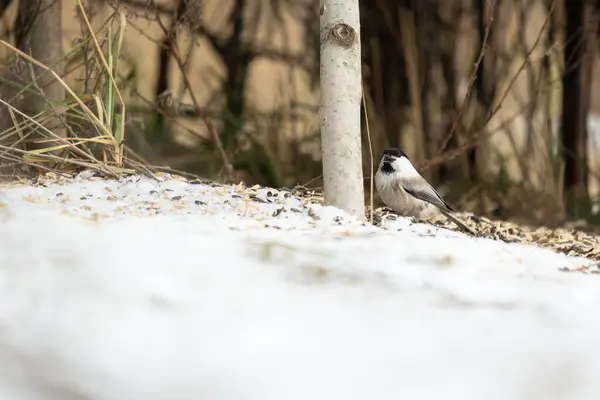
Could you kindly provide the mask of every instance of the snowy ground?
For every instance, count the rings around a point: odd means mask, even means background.
[[[63,186],[0,188],[0,399],[230,400],[453,399],[467,400],[600,399],[600,282],[597,276],[560,272],[559,268],[590,263],[536,248],[477,239],[400,219],[389,223],[387,230],[363,224],[335,209],[308,204],[279,191],[221,188],[172,180],[156,182],[136,176],[116,181],[79,179]]]

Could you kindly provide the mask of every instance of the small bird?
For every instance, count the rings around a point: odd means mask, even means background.
[[[453,216],[454,210],[448,205],[434,188],[419,174],[403,151],[396,148],[385,149],[375,177],[375,184],[378,192],[385,205],[400,215],[421,218],[425,218],[441,213],[451,220],[461,229],[474,235],[476,234],[473,230]]]

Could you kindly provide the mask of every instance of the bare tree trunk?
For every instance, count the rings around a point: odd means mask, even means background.
[[[235,151],[238,145],[237,134],[243,126],[244,117],[246,106],[244,96],[250,65],[255,58],[256,54],[244,45],[243,35],[246,29],[246,24],[244,16],[245,12],[248,7],[248,0],[234,0],[229,20],[232,26],[232,31],[226,43],[221,47],[219,52],[226,67],[226,77],[224,90],[227,95],[226,104],[226,115],[223,116],[224,121],[223,143],[226,149],[231,148]]]
[[[223,130],[222,139],[224,147],[231,152],[235,152],[237,145],[237,135],[242,127],[246,108],[244,97],[248,75],[251,64],[258,54],[248,46],[246,41],[242,36],[248,28],[256,29],[255,25],[248,27],[244,16],[249,4],[247,0],[233,0],[228,20],[233,29],[225,41],[209,31],[203,26],[197,27],[197,32],[202,33],[210,42],[225,66],[226,76],[223,85],[223,89],[226,94],[226,108],[223,113]]]
[[[361,143],[361,90],[362,86],[359,5],[358,0],[323,0],[320,10],[320,71],[321,93],[320,118],[322,143],[324,194],[326,204],[338,207],[361,219],[365,219],[363,177]]]
[[[565,71],[562,82],[563,94],[561,129],[561,142],[565,166],[564,175],[564,195],[567,211],[572,217],[589,212],[587,156],[586,148],[587,140],[587,120],[590,104],[590,94],[592,71],[594,56],[594,39],[597,26],[597,20],[596,11],[591,0],[565,0],[566,23],[564,59]]]
[[[493,51],[493,46],[488,45],[486,53],[476,72],[475,88],[477,101],[476,125],[482,129],[492,109],[495,96],[494,67],[493,63],[497,61],[494,56]],[[498,3],[491,3],[485,0],[476,0],[476,7],[478,18],[478,23],[477,27],[479,42],[480,46],[485,46],[484,40],[488,22],[489,7],[499,7]],[[478,140],[478,144],[467,151],[467,159],[470,180],[476,180],[481,178],[478,166],[478,158],[482,144]],[[488,39],[489,43],[493,42],[494,32],[490,31]],[[474,57],[478,57],[479,53],[478,51]]]
[[[0,0],[0,17],[3,16],[7,8],[10,6],[11,2],[10,0]]]
[[[62,33],[62,0],[20,0],[19,15],[16,28],[17,46],[21,50],[40,62],[52,68],[59,76],[63,76],[63,62],[56,64],[63,56]],[[22,107],[22,111],[32,117],[49,109],[49,101],[56,103],[65,101],[65,88],[48,73],[43,74],[43,69],[33,66],[33,73],[37,79],[36,84],[37,88],[43,92],[28,94]],[[54,116],[44,125],[57,136],[62,138],[66,137],[67,130],[60,116]],[[30,143],[29,148],[41,148],[56,145],[50,141],[45,143]]]
[[[457,125],[457,130],[450,138],[445,148],[440,148],[446,136],[452,129],[459,107],[456,98],[456,91],[458,87],[459,78],[456,71],[455,62],[457,51],[457,31],[443,32],[442,24],[438,22],[436,28],[441,37],[438,43],[439,60],[442,78],[441,79],[444,83],[445,91],[441,99],[440,110],[440,114],[444,116],[441,129],[434,143],[435,149],[430,156],[433,157],[444,151],[457,148],[459,144],[458,136],[463,133],[462,120],[456,121]],[[468,167],[465,158],[460,158],[462,159],[454,164],[446,163],[439,166],[439,173],[438,177],[440,182],[444,182],[450,179],[454,179],[458,176],[468,176]],[[461,20],[463,11],[459,6],[456,11],[440,9],[440,13],[448,12],[449,16],[441,20],[443,22],[455,20],[456,21]]]
[[[167,33],[161,43],[158,60],[159,69],[155,94],[157,98],[165,92],[169,90],[169,78],[171,70],[171,62],[173,51],[173,46],[178,40],[177,34],[180,27],[181,20],[186,10],[188,4],[187,0],[179,0],[177,7]],[[157,113],[156,118],[156,130],[154,139],[169,137],[169,125],[162,113]]]
[[[427,72],[418,48],[419,34],[422,30],[423,24],[419,25],[415,19],[417,13],[416,8],[399,7],[399,20],[402,44],[402,48],[408,81],[408,91],[410,99],[410,111],[413,130],[412,150],[409,146],[408,151],[414,159],[419,160],[425,159],[427,154],[425,136],[426,135],[423,122],[423,111],[421,107],[421,103],[423,91],[423,77]],[[429,173],[425,171],[424,176],[428,179],[432,178]]]
[[[390,147],[402,147],[403,137],[410,121],[405,117],[405,111],[411,106],[410,97],[407,89],[408,83],[406,64],[403,56],[402,39],[398,21],[401,8],[407,6],[396,0],[379,0],[374,2],[362,1],[360,5],[363,17],[361,29],[362,43],[362,56],[369,71],[364,77],[366,81],[365,90],[371,90],[371,94],[374,100],[373,115],[377,118],[385,138],[379,143],[374,143],[375,148],[379,146]]]

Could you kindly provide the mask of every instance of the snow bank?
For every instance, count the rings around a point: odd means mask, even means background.
[[[337,210],[315,205],[274,190],[211,187],[172,180],[160,182],[135,177],[114,181],[79,179],[62,186],[0,188],[0,399],[44,399],[209,400],[453,399],[468,400],[597,399],[600,395],[600,316],[600,284],[597,277],[561,272],[557,269],[587,263],[546,250],[477,239],[400,219],[390,223],[387,230],[363,224]]]

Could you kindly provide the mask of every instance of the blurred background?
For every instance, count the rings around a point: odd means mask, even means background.
[[[376,167],[384,147],[401,147],[454,208],[496,218],[553,226],[576,220],[590,228],[600,223],[597,206],[599,192],[600,110],[598,48],[600,0],[360,0],[364,91],[369,128]],[[319,0],[89,0],[83,4],[94,30],[119,23],[117,11],[124,12],[127,19],[118,82],[128,110],[126,125],[128,152],[149,165],[160,165],[212,179],[278,187],[300,185],[318,189],[321,185],[319,116]],[[62,74],[74,91],[90,92],[86,78],[87,52],[74,49],[87,34],[84,18],[73,0],[21,0],[21,5],[1,0],[2,17],[0,34],[10,43],[18,43],[24,13],[33,6],[61,7],[54,19],[47,18],[42,44],[49,47],[59,39],[67,56]],[[363,118],[363,145],[366,194],[369,188],[370,162],[365,122]],[[1,48],[4,59],[9,60],[9,52]]]

